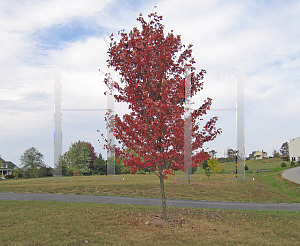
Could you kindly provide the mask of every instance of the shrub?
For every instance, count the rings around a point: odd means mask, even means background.
[[[66,176],[73,176],[73,170],[68,168],[66,172]]]
[[[213,175],[212,174],[212,172],[210,168],[211,167],[207,167],[205,170],[205,173],[208,178],[209,181],[209,176]]]
[[[249,169],[247,165],[245,165],[245,170],[248,170]]]
[[[5,175],[5,179],[14,179],[14,175]]]
[[[74,170],[73,172],[73,176],[79,176],[79,174],[78,170]]]
[[[293,160],[291,163],[291,166],[295,166],[295,162]]]
[[[14,173],[14,179],[17,180],[18,179],[20,174],[20,170],[19,169],[15,169],[13,173]]]
[[[286,167],[286,166],[285,162],[282,162],[281,165],[281,167]]]
[[[212,175],[214,175],[218,173],[221,169],[221,165],[218,161],[216,157],[215,159],[214,157],[210,159],[207,162],[208,165],[212,172]]]

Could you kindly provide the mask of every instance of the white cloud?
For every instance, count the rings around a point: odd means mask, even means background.
[[[53,131],[54,85],[53,68],[44,65],[53,65],[70,66],[63,69],[62,106],[70,108],[91,108],[106,107],[106,97],[102,94],[106,89],[99,68],[106,72],[107,47],[99,31],[108,39],[108,34],[123,29],[128,32],[135,26],[141,27],[136,19],[141,11],[145,20],[155,4],[159,7],[154,10],[164,17],[167,32],[172,29],[178,34],[182,35],[182,39],[185,44],[194,43],[193,53],[198,71],[202,68],[208,70],[205,79],[204,90],[193,99],[198,107],[207,96],[213,99],[213,108],[234,108],[236,101],[236,81],[234,65],[254,65],[254,68],[246,69],[245,90],[245,105],[246,147],[247,153],[262,148],[270,153],[274,148],[278,149],[282,143],[300,135],[298,124],[299,100],[300,34],[298,30],[300,3],[296,1],[282,2],[255,1],[249,2],[227,1],[171,1],[144,1],[136,3],[129,1],[55,1],[31,1],[27,2],[5,1],[0,2],[0,19],[3,24],[0,28],[1,66],[1,81],[0,86],[1,100],[0,113],[2,118],[0,134],[5,141],[19,141],[17,154],[34,145],[47,153],[45,157],[48,163],[53,162]],[[216,148],[220,156],[227,147],[235,148],[235,115],[234,111],[226,112],[211,111],[207,119],[216,115],[220,116],[218,127],[224,128],[224,133],[205,147]],[[68,148],[68,141],[75,141],[84,136],[97,144],[92,128],[96,127],[91,123],[86,130],[72,134],[72,129],[79,129],[89,121],[69,113],[63,113],[65,143],[64,148]],[[69,36],[63,37],[63,30],[74,31],[79,26],[85,33],[78,34],[78,39]],[[116,111],[120,114],[128,112],[126,104],[116,104]],[[13,152],[5,142],[0,141],[1,150],[13,155]],[[97,121],[99,116],[85,114],[92,121]],[[47,36],[57,32],[53,40],[47,40]],[[46,139],[46,143],[51,143],[50,147],[42,142],[39,135]],[[19,156],[7,159],[17,160]]]
[[[6,1],[2,6],[2,10],[1,17],[11,24],[7,27],[11,30],[24,32],[27,31],[32,31],[39,28],[42,28],[57,24],[57,23],[68,22],[74,18],[87,17],[94,14],[95,12],[99,12],[103,10],[106,5],[112,1],[108,0],[99,1],[95,0],[88,0],[84,2],[78,0],[76,1],[64,1],[55,0],[51,1],[36,1],[24,2]]]

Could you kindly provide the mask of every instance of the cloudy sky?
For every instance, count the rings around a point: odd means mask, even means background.
[[[2,0],[0,4],[0,46],[1,50],[0,63],[0,154],[5,160],[20,164],[19,159],[25,150],[33,146],[41,152],[47,165],[53,166],[54,158],[54,66],[62,67],[62,108],[106,108],[106,98],[103,94],[106,89],[100,69],[106,73],[107,47],[108,35],[123,29],[128,32],[135,26],[140,27],[136,19],[141,12],[145,16],[155,9],[159,15],[163,15],[166,32],[173,29],[175,33],[181,35],[184,44],[193,44],[193,54],[198,72],[202,68],[207,70],[203,91],[193,98],[195,108],[200,106],[205,98],[209,97],[213,99],[212,109],[228,109],[236,107],[236,65],[246,66],[245,81],[245,144],[247,156],[255,150],[264,150],[271,156],[273,149],[279,150],[282,144],[300,136],[299,120],[300,95],[300,34],[299,30],[300,16],[300,1],[221,1],[165,0],[137,1],[133,0],[37,1],[24,1]],[[98,154],[107,155],[97,140],[104,144],[97,129],[105,133],[104,111],[65,111],[62,116],[63,152],[67,151],[71,143],[80,140],[91,142]],[[208,143],[203,147],[217,150],[217,156],[223,156],[227,147],[236,148],[236,112],[232,110],[210,111],[205,120],[215,116],[220,117],[217,126],[223,129],[223,133],[214,141]],[[130,112],[125,104],[115,104],[115,112],[120,115]]]

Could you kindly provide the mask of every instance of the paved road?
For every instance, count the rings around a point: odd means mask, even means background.
[[[300,165],[299,167],[295,167],[290,169],[285,170],[282,174],[282,177],[295,183],[296,183],[300,184]]]
[[[155,198],[141,198],[129,197],[107,196],[74,195],[66,194],[57,194],[35,193],[12,193],[0,192],[0,200],[24,200],[47,201],[70,202],[76,202],[80,203],[84,202],[93,203],[121,204],[144,205],[156,205],[161,206],[161,199]],[[167,199],[167,206],[172,207],[180,207],[203,208],[228,209],[235,210],[256,210],[279,211],[300,211],[300,203],[296,204],[278,203],[258,203],[236,202],[203,201],[187,200]]]

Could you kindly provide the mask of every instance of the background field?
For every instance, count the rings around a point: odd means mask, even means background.
[[[231,163],[224,164],[225,174],[218,174],[207,179],[200,168],[192,177],[199,180],[192,180],[190,186],[186,180],[177,180],[184,177],[184,173],[179,171],[165,180],[166,197],[176,199],[206,200],[215,201],[233,201],[256,202],[269,202],[300,203],[300,185],[294,184],[285,180],[281,177],[281,173],[285,168],[278,168],[280,164],[279,160],[270,159],[264,163],[262,160],[247,162],[250,170],[246,172],[246,178],[250,178],[255,180],[230,180],[236,177],[228,172],[236,167]],[[125,180],[105,180],[106,176],[74,176],[69,180],[63,180],[51,181],[44,178],[12,180],[5,180],[0,182],[0,192],[58,193],[63,194],[98,195],[159,198],[161,197],[158,177],[154,174],[129,174],[116,176]],[[275,167],[268,172],[252,173],[251,170]],[[104,179],[99,181],[99,177]]]
[[[251,160],[246,160],[245,163],[248,167],[249,168],[247,172],[246,170],[246,174],[248,174],[255,170],[264,169],[277,168],[281,166],[282,160],[279,158],[269,158],[265,159]],[[220,163],[222,164],[222,168],[220,169],[224,168],[224,173],[227,174],[231,172],[231,171],[235,171],[236,165],[236,161],[232,162]],[[204,170],[200,168],[198,168],[197,173],[203,173],[204,175]],[[287,166],[290,166],[290,162],[285,162]]]
[[[251,211],[177,208],[168,207],[168,222],[162,222],[162,208],[157,206],[145,206],[102,204],[20,201],[0,201],[0,245],[107,245],[256,245],[299,245],[300,212]],[[184,173],[177,171],[174,176],[170,176],[165,182],[167,198],[221,201],[270,202],[300,203],[300,186],[285,180],[281,177],[281,172],[290,167],[279,168],[281,161],[277,159],[247,161],[249,169],[246,173],[246,177],[255,180],[229,180],[236,176],[228,174],[235,169],[235,163],[224,163],[224,174],[217,174],[209,179],[203,174],[203,170],[199,169],[192,177],[199,179],[191,181],[190,186],[186,180],[175,180],[184,177]],[[43,178],[12,180],[1,180],[0,185],[0,192],[33,192],[117,196],[150,197],[160,198],[159,178],[153,174],[136,174],[134,175],[117,175],[125,180],[105,180],[105,176],[81,176],[73,177],[69,180],[62,180],[50,181]],[[271,168],[269,172],[252,173],[252,170],[263,169]]]

